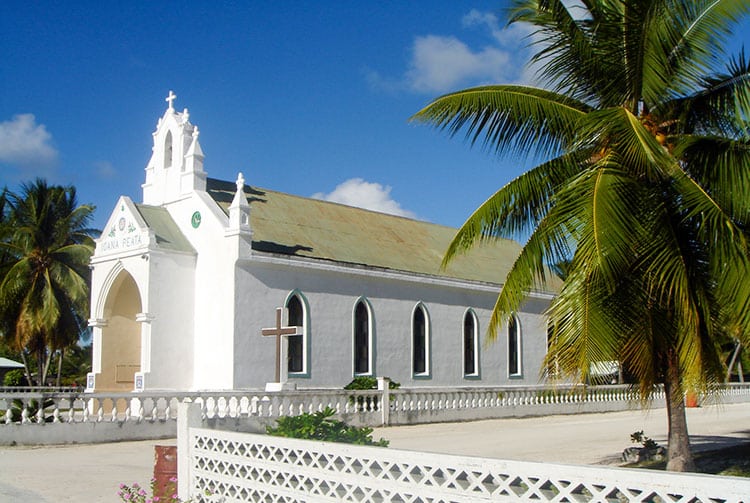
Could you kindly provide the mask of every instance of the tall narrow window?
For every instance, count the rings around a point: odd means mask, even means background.
[[[547,330],[547,353],[549,354],[553,346],[556,341],[557,336],[555,332],[555,327],[550,323],[548,323]],[[547,377],[555,378],[559,373],[559,369],[557,356],[555,354],[554,360],[547,363],[546,373]]]
[[[354,373],[367,375],[371,373],[370,321],[370,314],[367,306],[364,301],[360,300],[356,304],[354,312]]]
[[[521,369],[521,342],[520,325],[517,317],[513,315],[510,318],[508,322],[508,362],[509,376],[520,376],[522,372]]]
[[[477,322],[475,314],[469,309],[464,316],[463,331],[463,364],[464,376],[469,377],[478,375],[478,337]]]
[[[287,336],[288,342],[287,361],[288,373],[305,373],[306,351],[306,329],[304,307],[298,295],[294,294],[288,300],[286,305],[288,312],[288,325],[302,327],[302,335]]]
[[[414,375],[429,375],[429,354],[430,350],[429,345],[429,329],[426,311],[423,305],[419,304],[414,310],[412,324],[413,350],[413,371]]]
[[[172,166],[173,162],[173,140],[171,131],[168,131],[165,139],[164,148],[164,168],[168,168]]]

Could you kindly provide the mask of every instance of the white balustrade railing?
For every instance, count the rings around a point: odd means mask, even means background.
[[[62,386],[58,387],[54,386],[0,386],[0,393],[17,393],[40,392],[54,392],[58,393],[63,392],[69,393],[70,392],[80,392],[84,391],[84,388],[80,386]]]
[[[374,426],[473,418],[506,417],[516,414],[546,414],[601,410],[620,410],[638,403],[639,394],[628,386],[558,386],[388,389],[387,385],[381,390],[301,390],[274,392],[245,390],[188,392],[152,391],[132,393],[102,393],[60,392],[0,393],[0,432],[3,424],[135,422],[176,421],[177,405],[186,401],[200,404],[203,417],[208,419],[253,417],[271,419],[282,416],[321,411],[328,407],[354,424]],[[730,384],[722,387],[715,395],[718,401],[750,401],[750,384]],[[663,401],[663,390],[654,392],[654,402]]]
[[[352,414],[375,415],[380,411],[382,397],[380,391],[307,390],[278,392],[252,391],[175,392],[102,393],[51,393],[39,392],[17,393],[0,393],[0,424],[18,423],[23,424],[48,423],[80,423],[164,421],[175,421],[177,405],[182,402],[194,402],[200,404],[204,418],[231,418],[252,417],[269,418],[321,411],[329,406],[339,414]]]
[[[560,386],[556,387],[546,386],[537,387],[501,388],[417,388],[406,390],[391,390],[391,410],[400,411],[472,409],[565,404],[602,403],[613,402],[629,402],[638,401],[639,393],[627,386]],[[664,399],[664,393],[660,388],[652,396],[653,400]],[[750,395],[750,385],[744,387],[744,394]]]
[[[750,492],[750,479],[603,467],[563,465],[459,456],[293,439],[200,428],[200,414],[192,414],[188,404],[181,409],[178,430],[178,492],[181,499],[199,502],[286,501],[522,501],[557,502],[570,501],[629,502],[659,501],[700,503],[745,501]],[[536,400],[535,395],[523,394],[522,397]]]

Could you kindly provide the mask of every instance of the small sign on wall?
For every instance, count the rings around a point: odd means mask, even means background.
[[[95,373],[91,372],[87,373],[86,382],[86,387],[85,391],[88,392],[93,392],[95,389]]]
[[[134,391],[144,391],[145,387],[145,383],[144,374],[140,372],[136,372],[134,378]]]

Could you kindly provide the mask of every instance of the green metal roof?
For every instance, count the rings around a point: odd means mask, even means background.
[[[440,270],[442,258],[457,229],[449,227],[315,199],[301,197],[245,185],[245,192],[251,207],[250,223],[253,233],[252,249],[269,252],[443,277],[502,284],[521,248],[515,241],[503,239],[476,247],[452,261],[447,270]],[[235,183],[208,178],[206,191],[226,213],[236,190]],[[553,282],[549,291],[557,290]]]
[[[163,249],[182,252],[190,252],[195,253],[195,250],[176,224],[167,210],[163,207],[140,204],[135,204],[136,208],[149,228],[154,231],[158,247]]]

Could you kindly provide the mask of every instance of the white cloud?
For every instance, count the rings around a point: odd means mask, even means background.
[[[472,51],[466,44],[454,37],[444,37],[432,35],[418,37],[415,39],[410,67],[406,74],[407,81],[412,89],[419,92],[444,92],[452,90],[466,81],[484,82],[501,80],[510,58],[509,54],[493,47],[486,47],[479,51]]]
[[[493,39],[499,44],[507,48],[514,47],[524,47],[530,42],[533,29],[530,25],[522,23],[516,23],[509,25],[501,26],[497,16],[493,13],[482,12],[475,9],[473,9],[462,18],[462,27],[469,28],[477,26],[486,28]]]
[[[467,29],[481,29],[488,37],[487,43],[480,47],[473,46],[458,37],[430,34],[415,37],[411,47],[408,68],[400,78],[388,78],[375,71],[368,69],[365,74],[367,81],[372,87],[391,91],[401,89],[424,93],[445,93],[466,87],[496,83],[513,84],[528,84],[532,82],[532,73],[525,68],[530,52],[527,47],[531,30],[520,24],[502,27],[496,15],[473,9],[462,18],[462,28]]]
[[[58,153],[52,144],[52,137],[43,124],[37,124],[33,114],[20,114],[14,116],[12,120],[0,123],[0,163],[8,163],[26,172],[47,173],[57,161]]]
[[[492,37],[501,43],[507,43],[508,39],[504,34],[503,30],[501,30],[497,16],[493,13],[480,12],[478,9],[473,9],[461,19],[463,27],[471,27],[479,25],[484,25],[490,30]]]
[[[415,214],[402,208],[400,204],[392,199],[390,195],[392,188],[389,186],[384,186],[378,183],[368,182],[360,178],[352,178],[341,183],[331,192],[327,194],[321,193],[312,194],[312,198],[345,204],[384,213],[411,218],[415,218]]]

